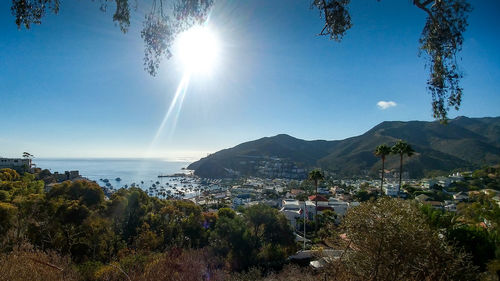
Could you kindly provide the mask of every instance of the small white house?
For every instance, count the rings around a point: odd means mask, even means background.
[[[347,202],[340,200],[336,198],[331,197],[328,202],[328,206],[331,207],[334,212],[339,215],[344,216],[349,206],[349,205]]]
[[[282,203],[282,207],[280,211],[287,218],[291,225],[295,228],[297,225],[297,219],[299,219],[302,215],[302,209],[300,205],[298,200],[285,199]]]
[[[398,186],[395,184],[384,184],[383,186],[383,190],[384,192],[387,196],[396,197],[398,196]]]

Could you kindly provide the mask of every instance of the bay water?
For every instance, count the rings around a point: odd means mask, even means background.
[[[146,189],[150,187],[156,182],[160,182],[159,186],[168,182],[180,182],[181,178],[157,177],[160,175],[168,175],[186,172],[181,168],[186,168],[190,162],[180,162],[157,159],[106,159],[102,158],[96,159],[74,159],[36,158],[32,160],[36,167],[50,170],[52,173],[56,172],[63,173],[66,171],[78,170],[81,176],[97,182],[101,186],[105,185],[104,179],[108,179],[114,189],[129,186],[134,183],[141,188]],[[120,181],[114,180],[120,177]]]

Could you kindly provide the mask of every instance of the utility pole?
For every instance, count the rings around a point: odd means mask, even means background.
[[[306,216],[307,210],[306,201],[304,201],[304,218],[303,222],[304,226],[303,246],[303,250],[305,251],[306,241]]]

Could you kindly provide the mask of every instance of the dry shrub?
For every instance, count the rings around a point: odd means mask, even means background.
[[[132,281],[197,281],[208,280],[213,281],[226,280],[226,275],[224,271],[217,269],[221,266],[213,262],[214,256],[212,256],[205,250],[188,250],[174,249],[155,257],[144,266],[132,268],[129,273],[122,269],[119,264],[111,264],[100,269],[97,273],[98,280],[107,281],[129,280]]]
[[[294,265],[290,265],[285,267],[278,273],[274,273],[267,276],[263,281],[315,281],[322,280],[322,275],[317,272],[315,272],[310,269],[306,267],[299,267]]]
[[[324,268],[329,272],[325,275],[332,280],[371,280],[375,281],[396,280],[405,280],[409,281],[420,280],[477,280],[476,270],[470,261],[469,257],[459,250],[449,245],[444,237],[430,227],[417,206],[413,202],[396,199],[383,198],[376,201],[366,202],[355,208],[350,209],[344,219],[342,227],[345,234],[343,241],[346,252],[342,258]]]
[[[242,272],[232,272],[228,277],[226,280],[231,281],[262,281],[263,279],[262,275],[263,275],[262,271],[258,268],[254,267],[246,271]]]
[[[26,244],[16,248],[12,252],[0,255],[0,281],[45,281],[49,280],[54,281],[67,281],[78,280],[76,272],[71,267],[71,261],[69,257],[63,257],[53,251],[45,252],[35,249],[30,245]]]
[[[319,272],[315,271],[308,267],[300,267],[296,265],[287,265],[281,270],[277,272],[271,273],[266,276],[260,269],[256,268],[252,268],[245,272],[235,273],[231,273],[226,280],[231,281],[316,281],[323,280],[324,275]]]

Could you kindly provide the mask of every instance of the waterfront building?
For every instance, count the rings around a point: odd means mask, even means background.
[[[23,169],[23,168],[27,169],[31,168],[32,164],[32,163],[31,159],[27,158],[0,158],[0,169],[7,168],[15,169],[16,170]]]

